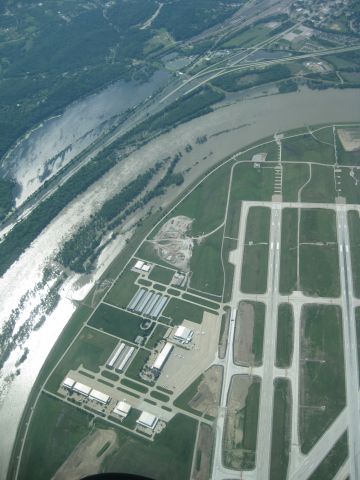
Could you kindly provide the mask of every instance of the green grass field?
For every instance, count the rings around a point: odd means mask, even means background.
[[[302,191],[301,197],[301,201],[305,202],[320,203],[334,203],[336,195],[335,189],[334,172],[333,168],[325,166],[317,165],[312,165],[311,172],[312,170],[311,178],[310,182],[306,185]]]
[[[147,348],[151,349],[155,348],[156,344],[163,338],[166,333],[168,329],[169,328],[163,325],[156,325],[156,326],[153,332],[150,337],[149,337],[147,342],[146,345]]]
[[[239,164],[234,167],[228,213],[226,223],[225,235],[237,239],[238,237],[241,203],[242,200],[271,200],[274,189],[274,170],[271,168],[254,168],[253,162]],[[261,151],[267,152],[266,146]]]
[[[336,474],[342,465],[345,461],[348,455],[348,443],[347,432],[345,432],[339,439],[324,459],[309,478],[308,480],[327,480],[335,477]]]
[[[340,188],[341,188],[340,195],[346,198],[348,204],[360,204],[360,174],[358,170],[352,170],[348,168],[341,168],[340,179],[341,183]]]
[[[224,266],[225,270],[225,280],[223,301],[228,303],[231,299],[233,282],[234,270],[234,265],[229,262],[229,255],[231,251],[237,249],[237,241],[229,238],[225,238],[224,240],[222,253]]]
[[[308,304],[303,307],[301,323],[301,341],[300,400],[299,433],[302,453],[307,453],[330,425],[345,406],[346,402],[345,388],[344,353],[341,312],[340,307],[329,305]]]
[[[170,317],[173,321],[174,325],[182,323],[184,319],[187,319],[197,323],[201,323],[202,321],[203,312],[209,309],[199,307],[199,306],[190,303],[176,298],[172,298],[169,302],[164,311],[162,315],[166,317]]]
[[[175,399],[174,404],[177,407],[194,414],[199,414],[199,412],[188,405],[194,397],[198,394],[198,388],[204,377],[203,373],[182,393]]]
[[[279,305],[278,310],[278,325],[277,332],[276,355],[276,366],[280,368],[289,368],[291,365],[293,351],[294,323],[293,312],[292,305],[284,303]]]
[[[192,288],[216,295],[222,295],[224,276],[221,261],[221,248],[223,233],[223,229],[222,228],[200,242],[200,244],[194,246],[190,262],[190,267],[192,272],[191,281],[190,283]]]
[[[127,369],[125,373],[126,376],[133,379],[145,384],[153,386],[154,382],[149,382],[142,379],[139,375],[142,369],[150,356],[150,354],[146,349],[140,348],[136,354],[134,358]]]
[[[123,339],[131,341],[135,340],[136,336],[145,334],[150,332],[141,330],[140,326],[142,322],[141,318],[129,312],[120,310],[105,304],[100,304],[88,324],[92,326]]]
[[[219,304],[204,298],[201,298],[192,294],[187,293],[183,293],[182,298],[184,300],[186,300],[191,302],[195,302],[199,303],[202,306],[207,307],[210,309],[217,310],[220,308]]]
[[[138,273],[133,272],[129,269],[126,269],[124,273],[120,277],[109,291],[105,298],[105,301],[114,305],[125,308],[130,301],[133,296],[136,292],[138,288],[134,283],[138,276]]]
[[[42,393],[32,419],[25,443],[18,478],[22,480],[47,480],[53,477],[57,470],[72,452],[79,442],[89,434],[89,424],[93,416],[75,407]]]
[[[174,480],[183,480],[190,477],[190,473],[197,429],[197,421],[184,415],[178,414],[170,421],[165,429],[155,437],[154,443],[146,440],[120,429],[116,429],[118,446],[105,460],[103,464],[103,471],[108,472],[118,472],[141,475],[158,480],[167,480],[170,478]]]
[[[256,25],[258,26],[253,27],[242,32],[228,40],[221,45],[225,48],[235,48],[247,46],[247,47],[251,45],[255,42],[257,43],[266,39],[271,33],[270,29],[260,25]]]
[[[353,285],[354,294],[358,299],[360,296],[360,238],[360,218],[358,212],[354,211],[349,211],[347,216],[348,220],[349,233],[350,241],[351,261],[352,265]]]
[[[328,164],[335,164],[335,158],[333,146],[328,145],[317,140],[311,134],[306,134],[299,136],[282,141],[282,161],[307,162],[312,162]]]
[[[340,294],[340,281],[339,270],[338,247],[334,245],[328,246],[304,245],[300,245],[300,287],[303,292],[310,296],[333,297],[338,297]]]
[[[301,208],[300,229],[300,243],[313,243],[320,242],[329,243],[327,242],[335,243],[337,242],[336,223],[336,216],[334,210],[326,209],[319,209],[309,208],[311,209]]]
[[[269,239],[270,217],[270,209],[263,207],[250,207],[247,220],[244,252],[241,283],[241,290],[245,293],[265,293],[267,286],[268,258],[269,252],[269,247],[268,243]]]
[[[152,269],[149,275],[149,279],[158,282],[168,285],[171,281],[174,274],[174,270],[167,269],[163,267],[155,265]]]
[[[270,480],[286,480],[289,460],[291,437],[291,412],[292,408],[291,385],[289,379],[279,378],[274,381],[274,403],[273,412],[272,433],[271,452],[270,475]]]
[[[82,366],[87,369],[95,373],[100,373],[100,367],[104,365],[118,343],[117,339],[85,327],[68,351],[63,359],[53,373],[46,385],[47,389],[53,392],[57,391],[62,381],[70,369],[75,370]]]
[[[298,209],[286,208],[282,212],[282,221],[281,244],[279,289],[282,294],[288,294],[297,289],[297,267],[298,233]]]
[[[179,215],[184,215],[194,220],[190,233],[191,235],[196,236],[210,232],[220,225],[224,221],[224,217],[227,199],[228,189],[228,181],[232,164],[230,163],[221,167],[210,175],[199,185],[195,189],[189,196],[187,196],[171,214],[172,218]],[[169,219],[170,217],[166,217],[165,221]]]
[[[299,190],[305,183],[309,177],[309,165],[305,164],[300,164],[282,163],[283,171],[283,182],[282,187],[283,201],[287,202],[298,201],[298,194]]]

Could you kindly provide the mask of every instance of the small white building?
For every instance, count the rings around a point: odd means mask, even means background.
[[[142,267],[141,266],[141,270],[145,272],[149,272],[151,268],[151,265],[149,264],[144,263]]]
[[[82,395],[88,397],[92,389],[86,385],[81,383],[82,382],[76,382],[74,386],[73,387],[73,391]]]
[[[131,406],[127,403],[124,401],[119,401],[113,411],[113,413],[114,413],[124,418],[128,415],[131,409]]]
[[[153,365],[153,369],[160,370],[161,370],[163,366],[171,352],[173,348],[173,345],[169,342],[167,342],[157,357]]]
[[[90,393],[89,398],[97,401],[103,404],[105,404],[109,403],[110,399],[109,395],[103,393],[97,390],[93,389],[92,389]]]
[[[176,330],[173,338],[181,343],[189,343],[192,339],[194,332],[190,329],[186,327],[182,326],[178,326]]]
[[[149,429],[154,430],[159,419],[156,416],[145,411],[143,411],[140,416],[136,422],[137,424]]]
[[[72,379],[70,377],[66,377],[63,382],[62,385],[64,387],[70,390],[72,390],[76,382]]]
[[[140,260],[138,260],[135,264],[134,268],[141,270],[144,264],[144,262]]]

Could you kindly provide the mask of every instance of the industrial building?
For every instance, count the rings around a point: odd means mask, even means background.
[[[77,381],[73,387],[73,391],[82,395],[86,397],[88,397],[92,389],[86,385],[83,384]]]
[[[126,417],[129,413],[131,409],[131,406],[127,403],[124,401],[119,401],[113,411],[115,414],[123,418],[127,418]]]
[[[173,348],[173,344],[169,342],[167,342],[157,357],[154,363],[152,368],[155,370],[160,371],[168,358]]]
[[[112,369],[113,368],[119,372],[124,370],[129,362],[136,348],[130,346],[123,342],[118,345],[109,358],[106,364],[107,367]]]
[[[132,311],[139,314],[152,318],[158,318],[163,310],[167,304],[169,300],[169,296],[164,296],[156,292],[140,288],[135,294],[128,304],[127,308]]]
[[[103,393],[97,390],[93,389],[92,389],[90,393],[89,398],[105,405],[109,403],[110,399],[109,395]]]
[[[76,382],[72,379],[70,377],[66,377],[61,385],[65,388],[72,390]]]
[[[140,270],[145,272],[149,272],[151,268],[151,264],[148,264],[143,261],[139,260],[135,263],[134,268],[135,269]]]
[[[174,335],[174,339],[181,343],[185,344],[190,343],[193,337],[194,332],[190,329],[186,327],[182,326],[178,326],[176,330]]]
[[[137,424],[149,429],[154,430],[159,419],[155,416],[145,411],[143,411],[140,416],[136,422]]]

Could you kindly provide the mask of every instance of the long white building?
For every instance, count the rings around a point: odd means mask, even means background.
[[[167,342],[159,354],[154,363],[152,368],[160,371],[165,363],[171,352],[173,348],[173,344],[169,342]]]

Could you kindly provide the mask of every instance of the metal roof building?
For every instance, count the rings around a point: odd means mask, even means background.
[[[153,368],[160,371],[166,361],[171,352],[173,348],[173,344],[169,342],[167,342],[157,357],[153,365]]]
[[[103,393],[94,389],[92,389],[90,394],[89,397],[90,398],[104,404],[107,404],[110,400],[110,399],[109,395]]]
[[[142,269],[142,268],[144,264],[144,262],[140,260],[139,260],[135,263],[134,268],[138,269]]]
[[[159,419],[156,416],[145,411],[143,411],[140,416],[136,422],[138,424],[152,430],[154,429]]]
[[[131,409],[131,406],[127,403],[123,401],[119,401],[113,411],[113,413],[114,413],[124,418],[127,416]]]
[[[193,336],[193,331],[190,329],[186,327],[182,326],[178,326],[178,327],[175,332],[174,337],[177,340],[181,342],[190,342]]]
[[[70,377],[66,377],[63,382],[62,385],[62,386],[66,388],[71,389],[73,388],[76,382],[72,379]]]
[[[125,344],[122,342],[115,350],[110,357],[106,365],[111,368],[113,367],[116,361],[120,355],[122,351],[125,347]]]
[[[86,385],[85,385],[80,382],[76,382],[74,386],[73,385],[73,390],[78,393],[85,396],[89,396],[90,393],[92,389]]]

